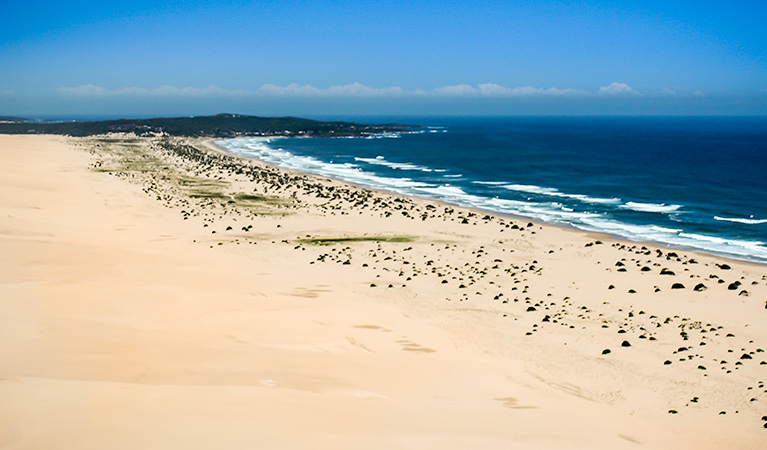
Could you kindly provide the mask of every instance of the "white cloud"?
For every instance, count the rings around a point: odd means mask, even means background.
[[[459,85],[447,86],[434,89],[430,93],[436,96],[475,96],[479,95],[485,97],[517,97],[540,96],[579,95],[589,95],[586,91],[572,89],[544,88],[539,88],[531,86],[527,86],[511,88],[493,83],[480,84],[475,87],[468,85]]]
[[[638,92],[625,83],[620,83],[614,82],[609,85],[601,87],[599,89],[598,94],[603,95],[640,95]]]
[[[479,91],[482,95],[491,96],[497,96],[510,95],[513,90],[509,88],[493,83],[486,83],[484,84],[479,84],[478,87]]]
[[[318,95],[323,92],[319,89],[309,85],[301,86],[294,83],[283,87],[272,84],[267,84],[260,87],[259,92],[266,94],[273,95]]]
[[[165,85],[155,88],[126,87],[115,89],[108,89],[90,84],[77,87],[62,87],[57,90],[63,95],[84,97],[123,96],[167,97],[173,96],[177,97],[194,96],[234,96],[247,94],[247,91],[231,90],[226,90],[212,85],[206,88],[193,88],[191,87],[181,88]]]
[[[75,87],[64,87],[58,88],[58,92],[62,94],[76,96],[97,96],[104,95],[108,92],[105,88],[96,86],[91,84]]]
[[[555,93],[555,91],[550,91],[546,89],[533,87],[534,86],[521,86],[523,87],[518,87],[508,90],[508,95],[519,96],[533,96],[546,95],[550,93]],[[550,89],[555,89],[554,87]]]
[[[299,96],[342,96],[355,97],[378,96],[396,96],[413,94],[416,92],[407,92],[400,87],[378,88],[369,87],[360,83],[355,83],[348,85],[344,85],[332,86],[326,89],[322,89],[309,85],[300,85],[294,83],[284,86],[271,84],[267,84],[260,87],[257,92],[261,94],[284,96],[290,95]]]
[[[437,95],[454,96],[477,95],[480,91],[472,86],[463,84],[461,85],[455,85],[440,87],[433,90],[432,93]]]
[[[676,93],[672,90],[668,88],[666,88],[661,91],[661,95],[668,96],[676,96]]]
[[[148,90],[147,95],[187,96],[236,96],[246,94],[248,93],[246,91],[236,90],[228,90],[212,85],[205,88],[193,88],[189,87],[183,88],[179,88],[172,86],[161,86],[160,88]]]
[[[513,88],[509,88],[496,84],[488,83],[490,84],[482,84],[478,85],[479,90],[483,95],[490,96],[551,96],[574,95],[588,95],[588,92],[581,90],[569,89],[561,89],[552,87],[547,89],[530,86],[526,86]]]
[[[190,97],[248,97],[261,98],[265,97],[344,98],[389,97],[430,97],[435,98],[476,97],[487,98],[554,97],[608,95],[641,95],[636,91],[624,83],[615,83],[599,88],[597,93],[568,88],[545,88],[530,86],[508,87],[493,83],[485,83],[474,86],[466,84],[444,86],[431,89],[405,89],[396,86],[383,88],[377,88],[358,83],[320,88],[310,85],[301,85],[294,83],[286,85],[265,84],[253,91],[239,90],[228,90],[212,85],[206,88],[198,88],[188,87],[182,88],[166,85],[154,88],[127,87],[110,89],[90,84],[74,87],[62,87],[58,89],[59,94],[74,97],[145,97],[149,98]]]
[[[402,95],[406,93],[401,87],[378,88],[374,88],[357,83],[354,84],[342,86],[335,86],[328,89],[326,93],[333,95],[369,96],[392,95]]]
[[[704,97],[705,95],[705,93],[701,91],[695,91],[694,90],[693,95],[699,97]]]
[[[0,90],[0,95],[6,96],[10,96],[15,94],[15,91],[11,90]]]

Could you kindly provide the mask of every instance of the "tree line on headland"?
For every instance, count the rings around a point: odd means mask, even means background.
[[[140,136],[158,134],[192,137],[280,136],[332,137],[337,136],[359,136],[372,135],[390,132],[404,132],[417,130],[418,126],[395,124],[372,125],[338,121],[327,122],[293,117],[263,117],[233,114],[220,114],[212,116],[181,117],[177,118],[127,119],[100,121],[66,122],[45,122],[31,121],[15,117],[7,117],[0,121],[0,134],[51,134],[75,136],[85,136],[118,132],[133,133]]]

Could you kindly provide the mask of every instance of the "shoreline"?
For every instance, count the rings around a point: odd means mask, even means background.
[[[538,218],[474,207],[423,196],[405,194],[374,188],[349,181],[328,176],[306,172],[296,169],[285,168],[256,158],[252,158],[232,153],[214,143],[221,138],[204,138],[202,142],[215,150],[236,158],[241,158],[245,160],[254,160],[273,167],[290,172],[294,172],[316,177],[324,178],[349,185],[359,189],[363,189],[431,202],[442,204],[454,208],[460,208],[483,214],[489,214],[510,219],[530,221],[537,225],[558,228],[591,235],[596,239],[608,239],[621,241],[632,244],[650,245],[662,249],[690,252],[700,255],[725,259],[732,262],[751,264],[758,267],[767,267],[767,261],[736,256],[731,254],[712,252],[697,248],[681,245],[675,245],[657,241],[647,240],[635,240],[625,236],[605,232],[581,229],[570,223],[553,223],[542,221]],[[266,140],[287,138],[284,136],[277,135],[258,137]],[[252,139],[252,137],[244,137],[240,138],[229,138],[226,140],[237,139]],[[298,137],[307,139],[312,137]]]
[[[44,136],[0,136],[0,244],[0,306],[5,312],[0,329],[0,445],[18,448],[206,448],[226,442],[227,448],[605,448],[761,448],[765,436],[767,343],[767,273],[763,266],[713,256],[608,238],[590,233],[454,207],[442,203],[356,187],[348,183],[292,171],[223,152],[203,140],[147,138],[116,134],[78,139]]]

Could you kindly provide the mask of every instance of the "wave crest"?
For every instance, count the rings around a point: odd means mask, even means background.
[[[360,162],[362,162],[373,165],[378,165],[388,167],[393,169],[404,170],[428,172],[433,172],[436,170],[431,168],[410,163],[402,163],[392,162],[387,160],[382,156],[378,156],[375,158],[369,158],[355,157],[354,160]]]
[[[714,216],[714,220],[723,221],[737,223],[753,225],[759,224],[763,224],[767,223],[767,219],[763,219],[745,218],[730,218],[726,217]]]
[[[674,204],[668,205],[664,203],[659,204],[634,202],[629,201],[623,205],[619,206],[620,208],[633,210],[638,212],[659,213],[670,213],[678,210],[683,206]]]

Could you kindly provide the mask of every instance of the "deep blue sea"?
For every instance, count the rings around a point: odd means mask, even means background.
[[[377,118],[370,123],[394,122],[416,124],[428,127],[416,133],[389,134],[372,138],[296,138],[223,140],[217,143],[231,152],[288,168],[343,180],[363,186],[562,225],[588,231],[601,232],[639,242],[651,242],[767,264],[767,117],[649,117],[401,118]]]

